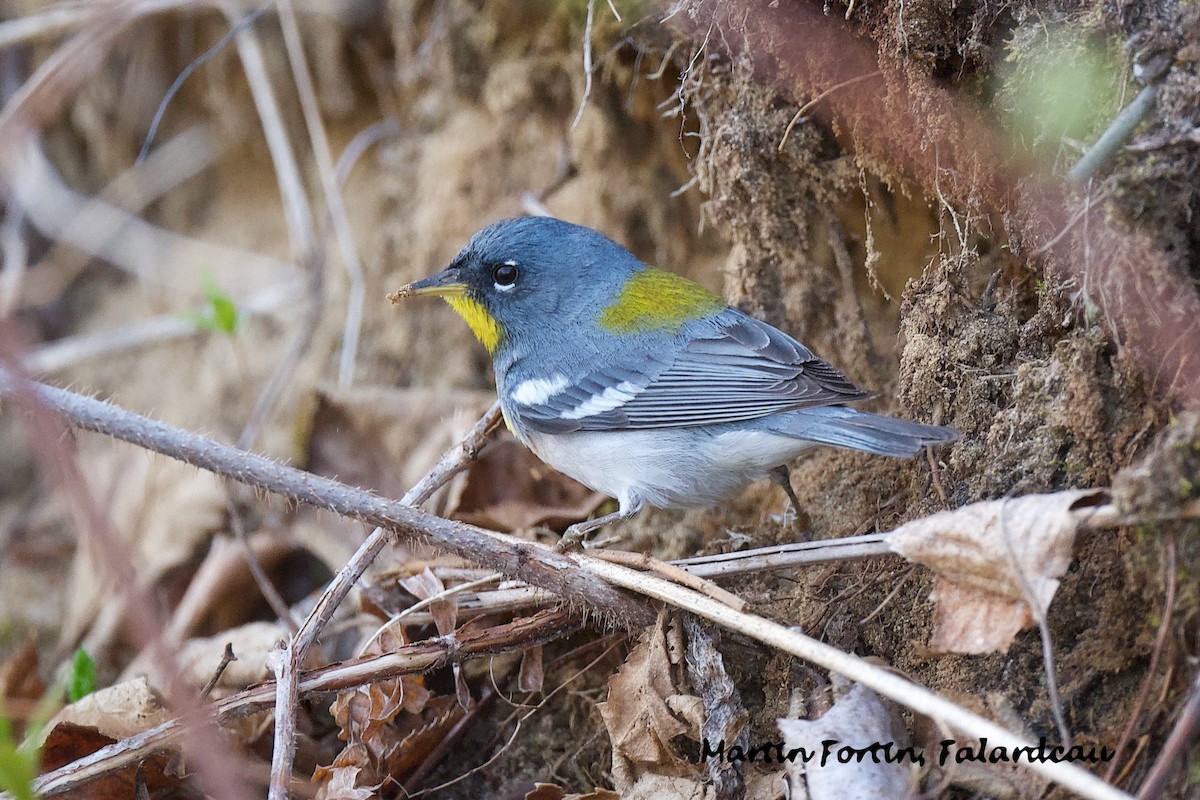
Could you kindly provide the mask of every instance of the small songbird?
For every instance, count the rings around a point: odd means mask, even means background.
[[[586,534],[607,523],[633,515],[643,507],[705,507],[735,496],[754,480],[771,475],[782,482],[798,511],[799,505],[787,478],[786,463],[816,445],[829,445],[893,457],[915,457],[924,447],[957,441],[958,431],[854,410],[844,404],[872,397],[789,335],[732,307],[697,283],[642,262],[623,247],[594,230],[548,217],[528,217],[499,222],[477,232],[446,269],[389,295],[392,302],[411,295],[440,295],[461,315],[492,357],[503,416],[512,432],[542,460],[563,473],[619,501],[618,511],[574,525],[564,534],[563,545],[578,544]]]

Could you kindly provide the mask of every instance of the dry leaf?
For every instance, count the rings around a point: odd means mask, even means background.
[[[182,645],[177,660],[184,680],[194,687],[203,687],[210,681],[222,659],[227,643],[231,646],[236,659],[226,666],[212,692],[212,698],[219,698],[271,677],[266,661],[267,655],[281,641],[287,641],[291,633],[285,625],[273,622],[252,622],[210,637],[190,639]]]
[[[907,733],[893,716],[888,706],[871,690],[860,684],[855,684],[818,720],[779,719],[778,724],[785,741],[785,753],[803,747],[803,753],[787,765],[793,788],[793,796],[804,797],[803,789],[806,784],[809,800],[903,800],[916,796],[916,771],[907,757],[890,764],[882,749],[876,749],[877,758],[869,752],[860,762],[856,757],[843,764],[837,756],[842,748],[881,748],[890,744],[890,753],[894,754],[909,746]]]
[[[361,768],[354,766],[348,766],[329,770],[319,768],[313,779],[323,781],[317,797],[323,800],[370,800],[376,796],[377,786],[369,787],[361,787],[357,785]]]
[[[1104,496],[1096,490],[1080,490],[977,503],[956,510],[942,512],[902,525],[887,539],[892,550],[909,560],[931,567],[940,575],[932,597],[937,607],[931,647],[943,652],[986,653],[1005,649],[1017,631],[1033,622],[1029,607],[1044,615],[1071,560],[1072,545],[1078,521],[1070,511]]]
[[[692,773],[695,769],[675,754],[670,745],[671,740],[688,731],[689,725],[676,717],[666,700],[678,694],[671,677],[662,617],[658,623],[644,633],[619,670],[609,681],[608,700],[598,705],[613,747],[614,773],[619,791],[625,796],[627,786],[647,771],[663,774],[680,775]]]
[[[698,779],[651,773],[646,773],[630,786],[620,792],[620,800],[714,800],[715,794],[713,787]]]
[[[61,710],[52,721],[52,725],[64,722],[96,728],[103,735],[116,739],[123,739],[154,727],[172,718],[172,714],[164,707],[144,677],[138,677],[92,693]]]
[[[112,800],[136,797],[137,787],[141,784],[156,796],[171,788],[180,789],[181,780],[169,774],[168,765],[175,755],[169,751],[158,751],[130,766],[95,777],[72,789],[64,796],[75,800]],[[77,725],[69,722],[61,722],[55,726],[43,743],[40,768],[42,772],[57,769],[94,753],[100,749],[116,742],[116,738],[103,734],[93,727]]]
[[[445,590],[444,583],[426,566],[421,572],[397,579],[399,584],[407,591],[419,600],[427,600],[442,594]],[[448,635],[454,631],[457,625],[457,607],[452,597],[433,601],[429,607],[439,634]]]
[[[543,648],[538,644],[522,651],[518,675],[518,688],[524,692],[541,692],[544,684]]]
[[[1007,648],[1017,633],[1034,623],[1027,604],[989,592],[982,591],[939,577],[930,593],[930,599],[934,604],[933,631],[928,645],[933,651],[979,654],[1001,651]]]
[[[512,440],[501,440],[485,450],[468,472],[466,481],[453,509],[455,517],[465,522],[500,531],[526,530],[541,525],[557,528],[588,518],[604,501],[605,496],[590,490],[544,464],[525,447]]]

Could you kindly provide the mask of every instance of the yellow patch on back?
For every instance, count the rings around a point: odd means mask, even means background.
[[[615,302],[602,310],[599,319],[601,326],[610,331],[624,333],[677,330],[688,322],[716,312],[725,307],[725,302],[719,297],[698,284],[675,274],[650,266],[633,276],[628,282]]]
[[[479,341],[483,344],[490,354],[494,355],[499,345],[503,332],[499,322],[489,314],[485,307],[476,301],[464,295],[446,295],[442,297],[466,322]]]

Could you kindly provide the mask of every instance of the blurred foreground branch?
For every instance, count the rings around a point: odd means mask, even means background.
[[[260,489],[373,524],[407,538],[411,538],[551,591],[573,606],[594,614],[609,624],[632,629],[651,622],[650,610],[582,569],[571,559],[519,539],[430,515],[405,504],[299,470],[176,427],[127,411],[107,402],[21,378],[0,367],[0,394],[38,403],[68,418],[74,425],[134,444]]]

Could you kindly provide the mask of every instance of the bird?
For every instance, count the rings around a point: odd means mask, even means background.
[[[719,295],[680,275],[647,264],[601,232],[551,217],[533,216],[498,221],[476,232],[445,269],[387,295],[393,304],[412,296],[440,296],[462,317],[492,358],[502,415],[510,431],[542,461],[593,490],[615,498],[618,510],[573,525],[565,531],[558,549],[580,546],[591,532],[650,506],[662,508],[708,507],[737,496],[753,481],[769,476],[783,485],[796,511],[801,507],[788,478],[787,464],[806,451],[822,445],[910,459],[927,447],[954,443],[959,431],[857,410],[847,405],[874,397],[790,335],[727,304]]]

